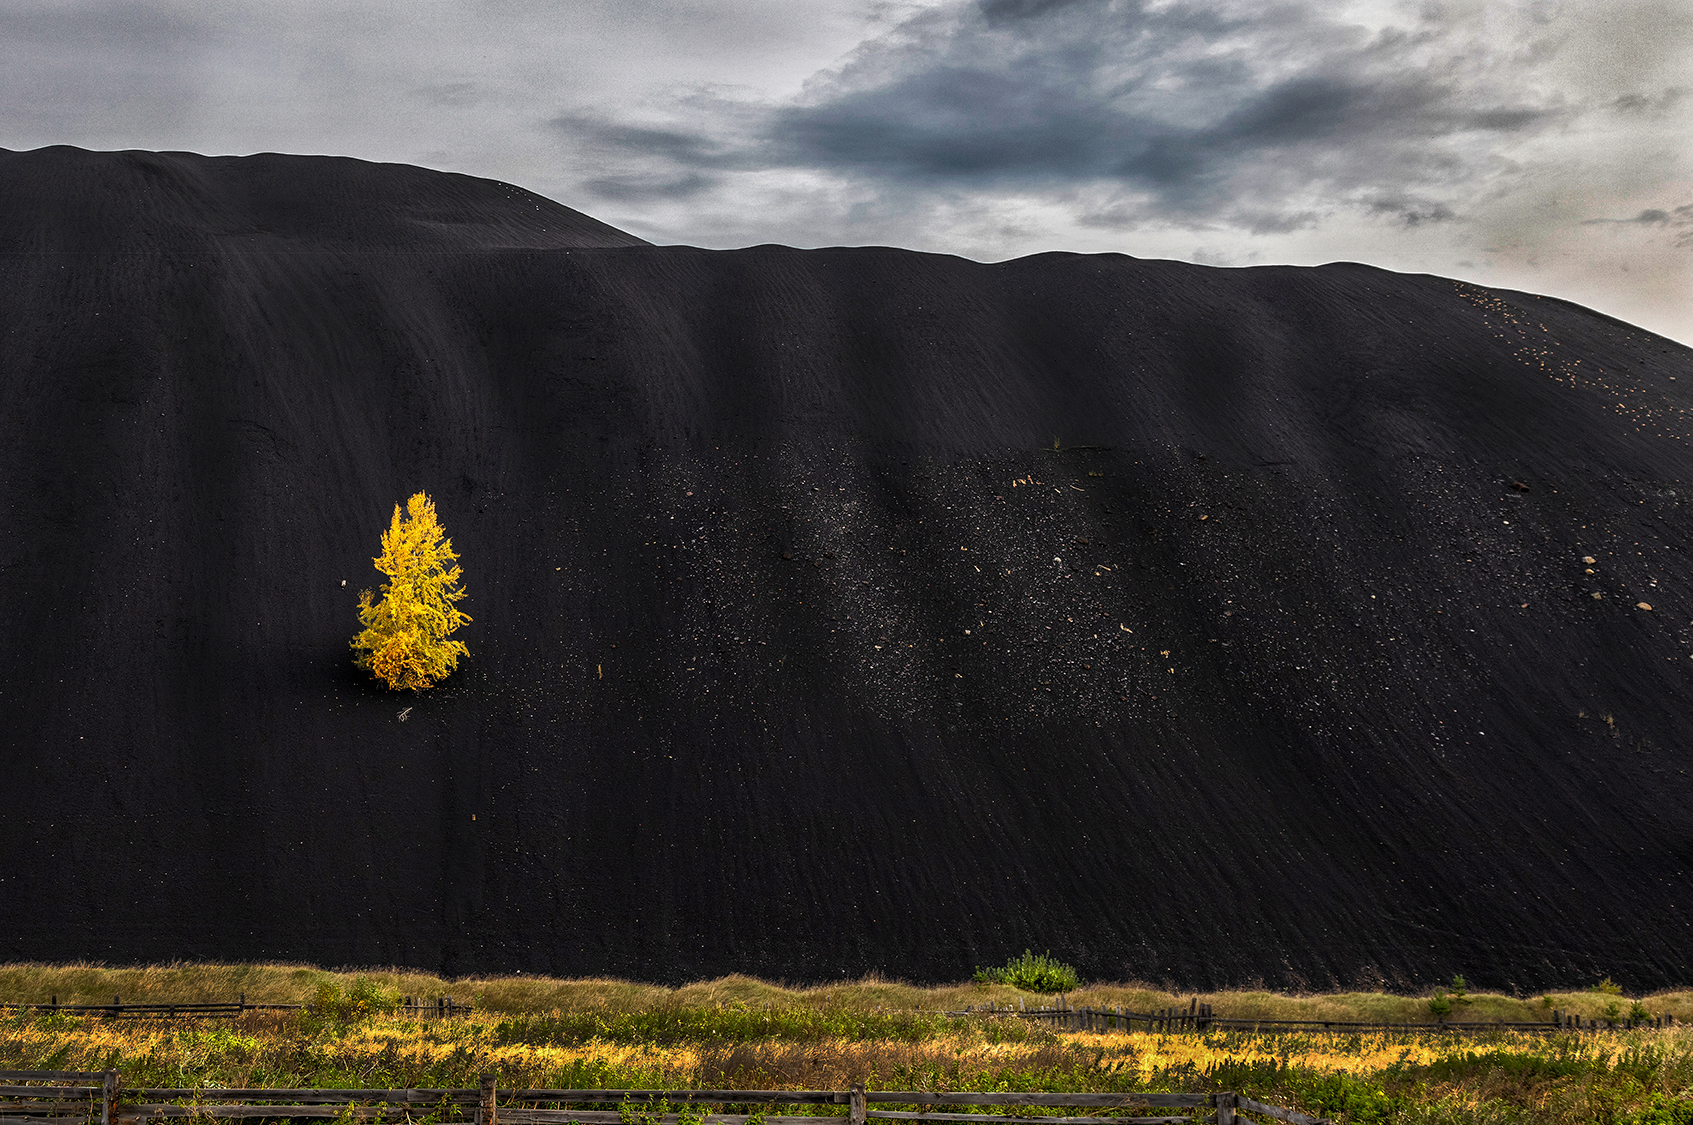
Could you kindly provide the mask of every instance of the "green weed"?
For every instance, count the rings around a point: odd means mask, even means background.
[[[1037,993],[1056,993],[1073,991],[1081,984],[1074,968],[1051,958],[1050,953],[1036,955],[1026,949],[1024,954],[1000,968],[976,969],[973,980],[982,983],[999,983]]]

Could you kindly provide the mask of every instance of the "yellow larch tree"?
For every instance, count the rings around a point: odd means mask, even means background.
[[[382,599],[375,602],[369,589],[359,594],[359,617],[364,629],[352,642],[358,666],[369,670],[394,690],[423,690],[454,671],[459,657],[469,654],[465,645],[448,637],[471,618],[454,605],[467,594],[457,583],[461,573],[450,539],[444,538],[433,503],[422,491],[410,497],[405,514],[396,503],[390,528],[382,534],[382,554],[373,560],[375,567],[390,579],[381,588]]]

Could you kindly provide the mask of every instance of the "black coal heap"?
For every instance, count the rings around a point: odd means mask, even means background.
[[[736,971],[807,981],[880,972],[934,981],[1047,948],[1091,977],[1222,985],[1416,985],[1462,973],[1477,987],[1535,989],[1611,976],[1635,989],[1691,980],[1693,601],[1686,586],[1693,351],[1566,302],[1354,265],[1227,270],[1109,255],[1047,254],[994,265],[894,249],[659,248],[511,186],[399,166],[275,155],[234,158],[57,148],[0,155],[0,754],[0,959],[287,959],[683,980]],[[432,693],[395,696],[351,666],[357,602],[394,503],[429,491],[466,570],[469,660]]]

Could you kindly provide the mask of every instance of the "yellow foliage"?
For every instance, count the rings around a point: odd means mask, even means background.
[[[451,633],[472,619],[453,604],[466,595],[457,583],[461,573],[450,540],[444,538],[432,501],[422,491],[409,498],[405,515],[396,504],[390,528],[382,535],[382,554],[372,562],[390,580],[382,585],[382,599],[373,603],[371,590],[359,593],[359,616],[364,629],[352,642],[358,666],[369,670],[394,690],[423,690],[452,672],[468,648],[461,642],[447,639]]]

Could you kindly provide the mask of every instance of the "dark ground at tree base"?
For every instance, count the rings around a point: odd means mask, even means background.
[[[804,981],[883,973],[953,980],[1033,946],[1098,977],[1180,983],[1414,987],[1462,973],[1478,988],[1535,990],[1610,976],[1637,990],[1693,980],[1692,598],[1686,586],[1693,351],[1565,302],[1353,265],[1226,270],[1116,256],[1044,255],[993,265],[889,249],[660,249],[505,184],[348,160],[52,150],[0,154],[0,904],[0,959],[266,959],[685,980],[737,970]],[[419,698],[391,695],[351,667],[356,601],[394,503],[427,489],[465,566],[468,659],[445,685]]]

